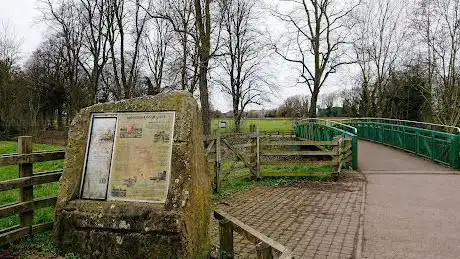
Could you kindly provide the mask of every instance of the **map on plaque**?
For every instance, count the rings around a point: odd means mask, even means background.
[[[93,114],[93,118],[87,153],[87,157],[82,187],[82,197],[89,199],[100,199],[153,202],[158,203],[165,203],[169,185],[175,116],[175,112],[129,112],[125,113]],[[105,145],[97,139],[104,139],[102,132],[109,132],[113,132],[110,144]],[[107,121],[110,118],[112,122]]]

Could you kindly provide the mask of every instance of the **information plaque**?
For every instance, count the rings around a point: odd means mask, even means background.
[[[88,142],[84,176],[83,181],[83,188],[82,197],[86,199],[105,199],[107,194],[107,188],[109,177],[113,151],[114,138],[115,134],[117,118],[108,116],[103,117],[93,116],[90,128],[89,140]]]
[[[86,156],[86,161],[82,186],[82,198],[152,202],[157,203],[165,203],[170,179],[171,161],[175,116],[175,112],[125,112],[127,113],[93,114]],[[109,132],[113,132],[110,139]]]

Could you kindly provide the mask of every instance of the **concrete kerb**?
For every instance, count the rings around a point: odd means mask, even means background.
[[[356,244],[355,247],[354,258],[362,258],[363,247],[364,239],[364,220],[365,206],[367,190],[367,179],[366,175],[362,172],[360,168],[358,166],[357,171],[364,177],[364,181],[362,184],[362,196],[360,212],[359,225],[357,236]]]

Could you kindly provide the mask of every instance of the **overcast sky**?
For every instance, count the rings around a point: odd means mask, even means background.
[[[0,22],[8,25],[13,28],[17,38],[21,40],[21,63],[24,63],[35,48],[40,44],[47,29],[47,25],[40,21],[41,12],[37,9],[37,0],[1,0],[0,11]],[[309,93],[306,86],[299,86],[291,87],[296,80],[297,76],[296,71],[292,69],[278,58],[276,58],[271,64],[269,69],[271,74],[273,74],[273,81],[278,86],[279,90],[271,96],[271,102],[267,103],[262,106],[250,107],[256,109],[270,109],[278,106],[289,96]],[[350,87],[351,78],[353,73],[349,73],[354,69],[347,67],[343,67],[339,72],[330,77],[322,93],[334,91],[343,87]],[[231,107],[228,97],[221,96],[217,89],[212,89],[213,101],[214,108],[215,107],[223,111],[228,111]],[[276,34],[283,26],[276,18],[264,17],[263,23]]]
[[[42,34],[46,32],[46,25],[39,22],[41,13],[36,7],[36,0],[1,0],[0,9],[0,20],[3,24],[7,24],[12,28],[13,28],[17,38],[21,40],[22,43],[21,48],[22,63],[40,43],[42,39]]]

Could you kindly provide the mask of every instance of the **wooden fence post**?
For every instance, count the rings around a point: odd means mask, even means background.
[[[32,153],[32,136],[22,136],[18,138],[18,154],[28,154]],[[33,218],[34,214],[33,209],[25,212],[20,213],[20,227],[29,227],[29,233],[32,234]],[[20,188],[20,201],[23,202],[33,201],[33,185],[29,186]],[[19,177],[29,177],[33,175],[33,163],[24,163],[18,165],[19,171]]]
[[[219,258],[222,259],[229,259],[234,258],[233,239],[233,230],[232,223],[225,219],[221,219],[223,220],[219,220],[219,239],[220,245]]]
[[[252,167],[251,172],[251,179],[253,180],[257,180],[259,176],[259,173],[257,168],[258,166],[257,162],[258,158],[258,154],[257,149],[258,151],[257,143],[257,139],[258,139],[256,127],[254,124],[251,124],[250,127],[251,134],[250,137],[252,141],[251,145],[250,154],[250,166]]]
[[[219,192],[220,188],[221,165],[221,140],[220,133],[218,132],[216,132],[215,147],[215,165],[214,169],[215,171],[215,179],[214,192],[217,193]]]
[[[272,259],[273,257],[272,253],[272,249],[269,245],[262,243],[258,243],[257,245],[256,243],[257,259]]]
[[[334,138],[335,145],[333,149],[335,158],[334,159],[337,165],[337,170],[331,174],[334,181],[336,181],[341,170],[342,164],[342,157],[343,149],[342,151],[343,138],[342,136],[338,136]]]
[[[256,174],[258,179],[260,176],[260,137],[259,130],[260,129],[256,128]]]

